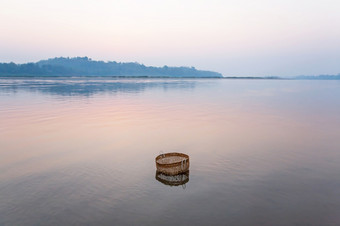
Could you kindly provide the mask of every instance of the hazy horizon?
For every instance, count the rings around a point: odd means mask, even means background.
[[[2,31],[0,38],[0,62],[12,62],[19,63],[34,62],[44,59],[62,56],[66,57],[87,56],[95,60],[126,62],[137,62],[152,66],[193,66],[199,69],[219,72],[226,76],[286,76],[332,74],[340,74],[340,37],[339,20],[340,2],[334,0],[322,1],[258,1],[223,1],[219,0],[205,1],[157,1],[149,0],[141,2],[136,0],[121,1],[93,0],[69,2],[65,0],[53,1],[31,0],[33,1],[14,0],[12,1],[0,1],[0,6],[3,10],[0,15],[0,24]]]

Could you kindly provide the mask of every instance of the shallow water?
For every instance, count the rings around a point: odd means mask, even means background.
[[[200,79],[76,79],[32,79],[0,79],[0,225],[208,225],[340,225],[340,81],[250,80]],[[155,158],[160,152],[184,152],[190,156],[190,173],[184,177],[185,184],[176,186],[161,182],[168,177],[156,175]]]

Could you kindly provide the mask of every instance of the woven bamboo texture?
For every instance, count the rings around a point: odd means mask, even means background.
[[[175,175],[187,172],[189,169],[190,164],[189,161],[189,156],[185,154],[181,153],[173,152],[171,153],[167,153],[157,156],[155,160],[156,164],[157,171],[167,175]]]

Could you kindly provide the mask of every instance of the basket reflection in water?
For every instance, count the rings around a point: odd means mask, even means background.
[[[185,185],[189,180],[189,167],[190,165],[189,160],[189,156],[185,154],[173,152],[174,153],[168,153],[157,156],[155,160],[156,164],[157,171],[156,172],[156,179],[162,183],[168,185],[172,186]]]
[[[187,172],[175,175],[167,175],[161,172],[157,171],[156,172],[156,177],[155,175],[156,180],[157,180],[162,183],[169,186],[177,186],[182,185],[184,189],[187,182],[189,182],[189,171],[187,171]]]

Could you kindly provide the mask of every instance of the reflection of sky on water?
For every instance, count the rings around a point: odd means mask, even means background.
[[[72,81],[19,79],[14,81],[0,79],[0,224],[20,225],[88,223],[100,225],[119,224],[163,224],[168,225],[189,223],[193,225],[208,225],[212,222],[217,224],[270,225],[280,222],[284,225],[310,225],[337,224],[340,220],[338,215],[340,208],[340,181],[338,175],[340,171],[340,97],[340,83],[336,81],[276,81],[168,79],[132,80],[79,80]],[[190,180],[184,189],[180,186],[165,186],[155,179],[155,157],[161,152],[176,151],[190,154]],[[50,87],[63,83],[72,91],[58,93]],[[80,87],[87,88],[86,94],[75,92]],[[118,90],[113,83],[124,83]]]

